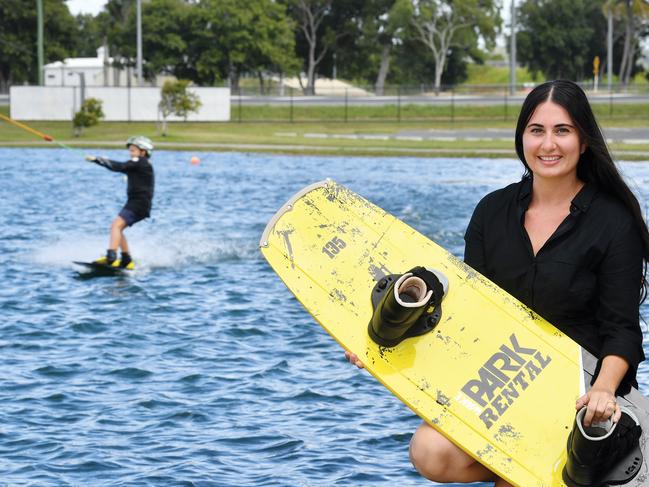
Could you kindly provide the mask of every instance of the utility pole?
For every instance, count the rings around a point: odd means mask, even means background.
[[[43,62],[44,64],[43,35],[44,26],[43,15],[43,5],[42,0],[37,0],[37,47],[38,69],[38,84],[42,86],[44,83]]]
[[[607,34],[607,73],[608,91],[611,92],[612,90],[612,80],[613,58],[613,21],[612,6],[610,3],[609,6],[607,20],[608,25]]]
[[[516,13],[515,0],[511,0],[511,16],[510,27],[511,31],[510,48],[510,94],[514,95],[516,91]]]
[[[141,4],[141,0],[136,0],[137,6],[137,54],[137,68],[138,86],[142,86],[143,79],[142,68],[142,25]]]

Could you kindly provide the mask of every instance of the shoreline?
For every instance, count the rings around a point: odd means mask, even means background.
[[[156,141],[156,150],[162,150],[230,152],[251,152],[292,155],[368,156],[374,156],[378,154],[397,157],[432,157],[471,158],[473,157],[518,159],[514,149],[500,148],[465,148],[457,149],[446,147],[424,147],[382,146],[326,145],[242,143],[206,142]],[[76,140],[57,140],[76,149],[92,148],[113,149],[124,147],[122,141]],[[637,150],[618,150],[612,149],[612,153],[616,161],[633,162],[649,162],[649,151]],[[0,148],[60,148],[51,142],[39,141],[0,141]],[[458,139],[456,143],[462,143],[463,139]]]

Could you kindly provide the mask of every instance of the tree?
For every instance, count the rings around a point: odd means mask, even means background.
[[[434,86],[437,93],[439,91],[448,56],[452,48],[469,49],[477,44],[478,37],[482,37],[487,46],[494,45],[496,32],[500,29],[501,21],[496,2],[491,0],[398,0],[407,8],[411,9],[411,23],[415,30],[420,41],[432,52],[435,64],[435,75]]]
[[[0,92],[6,92],[11,84],[27,82],[35,83],[38,79],[37,52],[37,23],[36,2],[30,2],[27,7],[23,0],[1,0],[0,5]],[[75,19],[69,12],[64,0],[44,0],[44,59],[45,63],[61,60],[73,54],[78,43],[78,34]]]
[[[366,34],[372,30],[366,25],[377,5],[391,0],[283,0],[288,7],[288,11],[295,23],[296,54],[301,61],[301,70],[306,73],[306,86],[299,77],[300,84],[305,94],[315,94],[315,84],[318,74],[332,77],[341,73],[351,79],[359,75],[366,79],[368,68],[368,56],[376,50],[376,45],[371,46]]]
[[[102,101],[94,98],[87,98],[83,102],[79,111],[74,115],[73,124],[74,136],[79,137],[83,128],[89,127],[97,125],[102,118],[104,118],[104,114],[102,108]]]
[[[193,34],[189,29],[191,16],[196,14],[197,7],[188,4],[182,0],[152,0],[142,5],[143,40],[143,55],[146,60],[145,69],[147,79],[153,79],[159,73],[171,74],[179,78],[187,77],[192,74],[187,65],[187,56],[188,46]],[[136,35],[135,29],[132,34],[135,39]]]
[[[297,22],[298,29],[300,30],[307,45],[307,57],[306,62],[307,84],[303,89],[304,93],[308,95],[315,95],[315,78],[317,67],[323,59],[327,52],[335,42],[335,33],[328,29],[323,29],[322,25],[327,16],[331,14],[332,4],[332,0],[290,0],[291,11]],[[301,77],[299,77],[301,85],[302,84]]]
[[[405,9],[403,3],[397,1],[384,4],[384,8],[388,7],[387,12],[381,14],[378,18],[376,31],[377,43],[381,46],[380,63],[375,83],[375,91],[377,95],[383,95],[385,82],[389,71],[390,59],[394,44],[402,42],[402,36],[407,27],[409,10]]]
[[[578,81],[592,76],[592,60],[597,55],[605,59],[606,20],[602,12],[603,0],[526,0],[519,8],[519,22],[520,30],[517,34],[518,59],[535,75],[540,72],[548,79],[566,78]]]
[[[180,80],[176,81],[166,81],[161,90],[161,98],[158,107],[163,119],[162,128],[162,135],[166,137],[167,131],[167,118],[172,114],[181,117],[186,121],[188,115],[193,112],[197,112],[201,105],[199,97],[194,93],[189,92],[187,89],[190,83],[190,80]]]
[[[143,48],[145,76],[151,80],[157,73],[166,73],[204,85],[213,85],[226,79],[235,90],[238,86],[238,78],[244,73],[280,72],[295,69],[293,27],[286,13],[285,6],[273,0],[249,0],[245,2],[234,0],[204,0],[200,2],[185,0],[151,0],[143,4]],[[103,12],[98,15],[97,20],[119,67],[132,66],[135,58],[136,14],[133,0],[109,0]]]
[[[95,19],[98,25],[98,29],[101,34],[102,43],[105,42],[113,59],[113,65],[119,68],[123,68],[127,66],[134,66],[136,54],[135,1],[131,0],[109,0],[104,7],[103,11],[99,13]],[[95,49],[100,46],[94,46]]]
[[[251,51],[249,57],[249,65],[244,66],[246,70],[256,72],[260,82],[261,93],[264,94],[264,85],[263,76],[265,72],[280,73],[292,72],[298,69],[299,65],[298,61],[294,54],[295,49],[294,45],[295,41],[293,34],[294,26],[292,21],[287,15],[285,7],[277,3],[265,0],[257,2],[259,9],[256,15],[255,25],[256,45]]]
[[[171,74],[179,78],[193,78],[194,73],[187,65],[188,42],[196,35],[191,31],[191,16],[197,14],[198,7],[183,0],[151,0],[142,4],[142,42],[144,62],[143,69],[145,78],[151,80],[159,73]],[[105,42],[113,59],[113,65],[119,68],[134,67],[136,58],[136,40],[137,34],[135,0],[109,0],[102,11],[90,22],[79,16],[79,21],[84,20],[82,27],[93,41],[94,50]]]
[[[79,14],[76,18],[79,42],[77,44],[74,55],[80,57],[95,57],[97,54],[97,49],[107,42],[106,34],[102,31],[102,27],[96,17],[90,14]]]
[[[342,10],[340,3],[335,3],[336,7],[326,22],[332,25],[339,25],[338,17],[348,19],[344,29],[347,34],[339,36],[335,47],[337,72],[341,77],[362,84],[372,85],[377,94],[385,93],[385,84],[417,85],[417,89],[425,89],[425,85],[431,85],[435,77],[435,63],[432,56],[426,55],[426,49],[419,39],[419,35],[411,23],[412,11],[411,3],[397,0],[365,0],[361,2],[345,1]],[[449,50],[442,76],[442,84],[455,84],[465,79],[467,75],[467,59],[482,62],[484,54],[478,47],[477,37],[473,31],[462,31],[461,46],[452,46]],[[328,75],[331,71],[331,56],[326,55],[318,68],[318,73]]]
[[[243,73],[257,74],[261,70],[280,72],[294,69],[294,48],[293,27],[285,12],[285,6],[272,0],[250,0],[246,2],[235,0],[203,0],[196,6],[198,14],[192,17],[190,30],[193,36],[188,42],[188,65],[193,74],[192,79],[203,84],[213,84],[219,80],[228,79],[232,89],[238,89],[239,79]]]
[[[605,15],[611,10],[615,18],[623,21],[624,27],[623,53],[619,65],[618,77],[623,86],[627,86],[633,74],[639,50],[640,38],[642,34],[646,35],[646,31],[649,25],[649,2],[645,0],[607,0],[602,9]]]
[[[402,8],[403,3],[395,0],[364,0],[356,12],[343,12],[344,16],[352,21],[355,31],[350,32],[349,27],[345,29],[348,35],[340,36],[336,47],[337,59],[341,74],[348,79],[361,79],[365,83],[373,85],[377,95],[383,95],[386,80],[390,71],[393,54],[402,42],[408,25],[410,11]]]

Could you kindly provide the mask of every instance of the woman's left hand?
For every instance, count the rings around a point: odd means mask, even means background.
[[[589,427],[593,423],[603,422],[611,418],[616,423],[621,417],[621,410],[616,401],[614,393],[606,390],[593,387],[591,390],[577,400],[576,407],[578,411],[584,407],[588,407],[583,422],[584,426]]]

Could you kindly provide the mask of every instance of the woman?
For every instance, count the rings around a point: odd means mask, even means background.
[[[465,262],[530,307],[599,358],[596,378],[589,392],[577,400],[576,409],[587,408],[584,425],[613,417],[616,422],[622,414],[615,400],[616,393],[621,387],[637,386],[636,367],[644,358],[638,308],[646,293],[646,264],[649,259],[649,234],[637,200],[623,180],[613,162],[584,92],[574,82],[558,80],[542,84],[529,93],[520,112],[515,137],[517,155],[526,169],[521,181],[487,195],[476,207],[465,236]],[[410,446],[410,456],[413,464],[422,475],[438,482],[495,481],[496,487],[509,485],[424,422],[414,434]],[[348,360],[362,368],[357,356],[347,353]]]

